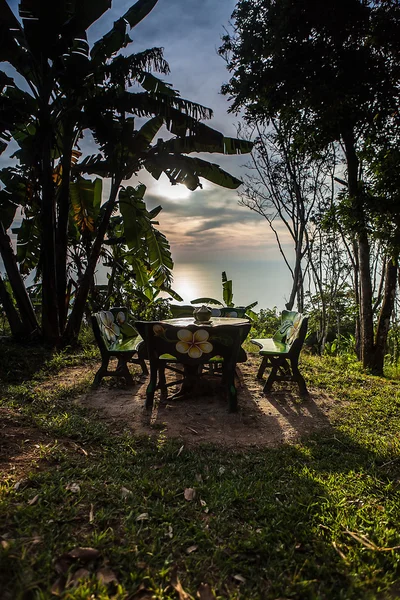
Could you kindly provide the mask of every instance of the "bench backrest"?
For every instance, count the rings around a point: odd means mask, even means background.
[[[193,316],[194,308],[196,308],[192,305],[182,305],[170,304],[170,310],[172,314],[173,318],[182,318],[189,317]]]
[[[137,337],[137,332],[133,326],[128,322],[128,310],[124,307],[116,307],[106,311],[100,311],[92,315],[92,326],[95,337],[101,351],[109,351],[121,344],[128,338]]]
[[[192,325],[184,326],[173,325],[163,322],[153,321],[155,322],[139,321],[134,324],[146,344],[149,361],[155,360],[165,355],[175,357],[177,361],[183,364],[203,364],[207,362],[214,356],[221,356],[227,361],[232,360],[235,364],[238,360],[242,342],[246,339],[251,327],[251,323],[244,323],[236,325],[222,325],[217,327]]]
[[[308,318],[302,314],[295,311],[282,310],[281,324],[278,330],[273,337],[274,341],[286,344],[290,349],[293,346],[300,350],[304,342],[307,332],[308,322]]]
[[[219,308],[215,308],[211,309],[212,311],[212,316],[217,317],[223,317],[242,318],[246,318],[246,307],[223,307]]]

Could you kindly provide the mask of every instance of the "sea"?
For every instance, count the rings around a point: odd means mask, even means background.
[[[263,309],[276,307],[280,310],[285,309],[285,303],[289,295],[291,287],[291,279],[289,271],[281,261],[261,261],[243,260],[227,261],[202,263],[196,262],[175,262],[173,273],[174,277],[172,288],[182,297],[184,303],[188,303],[192,300],[203,297],[214,298],[222,302],[222,271],[226,272],[227,278],[232,280],[233,302],[235,306],[246,306],[254,302],[259,304],[252,310],[256,311]]]
[[[247,306],[254,302],[258,302],[253,310],[257,312],[261,309],[277,307],[279,311],[284,309],[291,287],[291,276],[282,261],[224,260],[204,263],[175,261],[174,265],[172,289],[182,297],[182,303],[187,304],[198,298],[212,298],[223,302],[222,289],[222,271],[226,272],[227,278],[232,280],[233,302],[235,306]],[[107,281],[106,268],[100,266],[96,275],[96,282],[104,285]],[[3,266],[0,258],[0,271],[4,272]],[[26,283],[30,285],[32,277]],[[181,303],[173,300],[174,303]]]

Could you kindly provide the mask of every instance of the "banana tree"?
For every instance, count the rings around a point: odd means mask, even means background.
[[[4,151],[12,138],[20,147],[16,155],[37,199],[38,226],[42,288],[42,333],[45,341],[71,343],[77,338],[85,305],[111,217],[116,207],[120,185],[145,167],[157,179],[164,171],[172,183],[182,183],[190,189],[197,189],[201,176],[220,185],[236,188],[241,182],[218,167],[200,159],[187,156],[191,152],[221,152],[229,154],[251,151],[251,144],[226,138],[200,121],[211,116],[211,110],[181,98],[176,90],[153,75],[150,71],[166,74],[170,71],[160,48],[154,48],[126,57],[118,52],[132,41],[126,32],[137,25],[157,4],[157,0],[139,0],[113,25],[112,29],[90,48],[85,31],[111,6],[111,0],[82,0],[78,2],[53,3],[48,0],[21,0],[19,10],[22,23],[14,16],[5,0],[0,0],[0,61],[7,62],[25,79],[25,89],[19,88],[8,74],[0,72],[2,119],[0,123],[0,151]],[[99,222],[93,238],[87,245],[89,257],[76,294],[73,307],[67,323],[69,216],[75,199],[72,185],[77,175],[91,173],[111,178],[111,191],[108,199],[101,208]],[[75,163],[77,144],[87,130],[93,131],[100,153]],[[152,145],[153,139],[163,125],[176,137],[172,140]],[[141,129],[136,130],[136,117],[149,119]],[[134,93],[130,88],[132,81],[142,85],[142,91]]]
[[[213,298],[207,297],[198,298],[191,301],[191,304],[211,304],[223,307],[229,308],[233,308],[236,306],[233,302],[233,287],[232,280],[228,279],[225,270],[222,273],[222,280],[223,302]],[[251,318],[255,318],[258,316],[251,310],[259,303],[256,301],[244,307],[240,307],[245,309],[245,313]]]

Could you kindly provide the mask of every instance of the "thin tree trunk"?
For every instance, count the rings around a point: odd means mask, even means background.
[[[373,356],[373,323],[372,300],[372,286],[370,268],[370,248],[365,223],[365,216],[359,191],[358,172],[359,163],[355,148],[354,131],[350,130],[342,133],[346,156],[348,175],[348,183],[349,193],[357,220],[357,227],[358,231],[357,236],[358,250],[360,294],[359,303],[360,325],[360,359],[365,367],[370,366]]]
[[[62,334],[65,328],[67,317],[68,306],[67,299],[67,260],[68,238],[69,200],[69,191],[71,167],[72,139],[72,131],[66,131],[63,140],[64,145],[63,150],[63,154],[61,163],[62,167],[62,177],[58,200],[58,214],[55,243],[56,243],[56,266],[57,288],[57,297],[59,320],[60,333]]]
[[[42,204],[41,209],[41,254],[42,276],[42,332],[45,341],[54,345],[58,343],[60,336],[57,295],[56,260],[55,229],[56,225],[55,200],[51,152],[51,136],[52,132],[49,111],[44,100],[40,117],[42,133],[41,142],[42,146],[41,159]]]
[[[397,283],[398,267],[398,259],[394,260],[387,259],[385,274],[385,283],[382,306],[378,323],[375,341],[373,359],[370,365],[373,372],[377,374],[383,374],[384,358],[386,351],[387,339],[390,326],[390,321],[393,313],[395,301]]]
[[[18,339],[24,336],[24,327],[22,322],[14,305],[11,297],[0,275],[0,300],[2,304],[8,321],[10,326],[11,332],[14,338]]]
[[[63,345],[76,343],[79,334],[86,303],[100,254],[104,239],[114,207],[121,179],[117,182],[113,182],[110,193],[110,197],[104,208],[104,213],[90,254],[85,272],[79,285],[75,300],[62,341]]]
[[[15,300],[20,314],[20,318],[23,324],[25,336],[29,336],[34,332],[39,330],[37,319],[30,299],[27,292],[19,270],[15,255],[12,247],[10,238],[5,231],[2,223],[0,221],[0,251]]]

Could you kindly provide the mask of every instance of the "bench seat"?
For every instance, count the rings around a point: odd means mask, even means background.
[[[293,381],[297,382],[301,395],[307,395],[308,393],[305,381],[298,368],[299,357],[307,332],[308,318],[301,314],[294,311],[288,311],[284,310],[282,313],[282,319],[281,326],[272,338],[256,339],[251,339],[251,342],[260,348],[259,355],[263,358],[257,374],[257,378],[262,379],[265,370],[268,366],[272,367],[271,371],[263,389],[264,393],[270,392],[272,385],[275,381]]]
[[[137,336],[131,338],[127,338],[120,340],[110,345],[109,350],[110,353],[120,354],[125,352],[134,353],[138,352],[141,344],[145,343],[144,342],[141,336],[137,334]]]
[[[93,331],[101,353],[102,363],[94,378],[93,387],[97,387],[100,383],[103,377],[108,376],[122,377],[128,386],[133,386],[134,382],[127,365],[128,362],[141,364],[143,374],[149,374],[144,360],[146,352],[146,348],[143,340],[136,330],[128,321],[128,310],[124,307],[113,308],[108,311],[101,311],[92,315],[91,319]],[[109,360],[113,357],[118,359],[117,369],[113,370],[109,370]]]
[[[260,347],[259,356],[270,355],[275,355],[280,354],[284,355],[289,353],[290,347],[288,344],[274,340],[273,338],[268,338],[264,339],[251,339],[251,342],[256,345]]]

